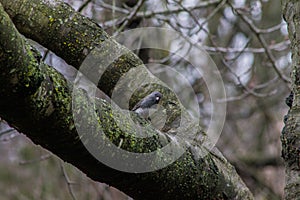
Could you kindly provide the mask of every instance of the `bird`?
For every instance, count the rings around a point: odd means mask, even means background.
[[[139,101],[131,110],[138,114],[142,118],[150,120],[149,116],[149,112],[152,107],[157,104],[158,104],[162,97],[162,95],[160,92],[156,91],[154,91]]]

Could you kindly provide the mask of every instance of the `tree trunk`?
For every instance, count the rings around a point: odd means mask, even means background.
[[[281,139],[282,143],[282,156],[285,160],[286,174],[285,199],[289,200],[300,199],[300,133],[299,125],[300,121],[300,109],[300,86],[300,53],[299,49],[300,39],[300,2],[292,0],[282,0],[283,11],[283,15],[288,25],[289,37],[291,41],[292,61],[292,72],[291,76],[292,80],[292,92],[286,101],[290,108],[289,112],[285,117],[285,126],[282,131],[282,135]]]

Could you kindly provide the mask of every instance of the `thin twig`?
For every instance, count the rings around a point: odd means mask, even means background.
[[[78,9],[77,12],[81,12],[91,1],[92,3],[92,0],[88,0],[82,4]]]
[[[123,20],[119,23],[122,24],[114,34],[114,36],[115,36],[123,30],[129,23],[130,22],[131,22],[136,15],[137,13],[143,5],[145,1],[146,0],[139,0],[135,6],[134,6],[132,11],[130,13],[130,15],[129,15],[123,19],[121,19]]]
[[[63,176],[67,184],[68,190],[73,200],[77,200],[76,196],[75,195],[71,186],[76,183],[72,182],[71,182],[66,172],[64,165],[64,164],[61,160],[60,165],[61,169],[63,174]]]
[[[7,134],[16,130],[12,128],[8,128],[10,129],[5,130],[1,132],[0,131],[0,136],[3,135]]]
[[[279,77],[281,79],[286,83],[289,84],[290,82],[290,80],[286,77],[281,72],[278,68],[276,62],[276,60],[273,54],[267,44],[261,32],[248,17],[242,14],[240,10],[236,8],[229,2],[228,3],[229,5],[237,14],[249,27],[256,35],[262,46],[265,50],[265,52],[272,65],[272,66],[276,73]]]
[[[264,53],[266,52],[265,48],[250,48],[252,47],[244,48],[233,48],[221,47],[217,47],[205,46],[204,44],[203,48],[207,51],[213,53],[217,52],[228,53],[237,53],[241,52],[256,53]],[[277,43],[277,44],[270,45],[269,48],[270,49],[275,51],[279,51],[279,52],[289,48],[290,46],[290,40],[285,40],[285,41]]]
[[[286,26],[286,23],[283,23],[283,22],[279,24],[269,28],[263,29],[258,29],[258,32],[262,34],[268,34],[279,30],[284,26]]]
[[[207,17],[204,21],[200,24],[198,20],[191,12],[191,10],[189,10],[183,6],[181,2],[179,2],[175,1],[179,7],[185,11],[190,14],[190,15],[194,21],[198,26],[198,31],[195,32],[197,32],[202,30],[204,25],[218,12],[219,12],[219,11],[225,4],[227,0],[222,0],[218,5]]]
[[[96,5],[97,5],[105,9],[113,11],[114,10],[116,12],[122,13],[128,15],[130,12],[126,9],[120,7],[114,6],[110,4],[108,4],[102,1],[100,2],[101,1],[96,1]]]
[[[165,10],[157,11],[149,11],[137,12],[135,16],[136,17],[141,17],[145,19],[154,17],[158,15],[170,15],[177,14],[181,12],[185,12],[187,10],[191,12],[192,11],[199,9],[205,8],[221,2],[221,0],[212,0],[210,1],[200,2],[195,6],[186,7],[185,9],[179,8],[173,8]],[[108,21],[103,24],[103,26],[110,27],[114,25],[114,24],[117,25],[121,23],[121,22],[125,20],[125,18],[121,19],[115,19]],[[128,10],[120,8],[121,7],[116,7],[116,11],[128,15],[130,12]],[[102,3],[99,5],[103,7],[103,8],[112,10],[113,8],[111,5]]]
[[[16,132],[12,133],[11,133],[6,136],[1,136],[0,138],[0,142],[7,142],[18,136],[20,136],[20,134]]]
[[[24,165],[40,162],[48,159],[53,155],[51,154],[46,154],[44,155],[43,155],[36,159],[21,161],[20,160],[19,165]]]
[[[46,60],[48,55],[49,55],[50,51],[51,50],[47,49],[44,54],[42,58],[42,62],[46,62],[44,61]]]
[[[228,63],[223,59],[222,58],[222,63],[227,67],[229,71],[237,80],[239,84],[238,85],[243,89],[244,93],[238,96],[232,97],[226,97],[226,99],[218,99],[218,102],[227,102],[240,100],[247,97],[247,96],[251,95],[256,97],[263,98],[268,97],[273,95],[278,91],[276,90],[272,90],[271,92],[267,93],[258,93],[254,91],[258,89],[259,88],[254,87],[250,89],[251,88],[249,88],[243,84],[240,78],[240,76],[236,75],[232,70]],[[262,85],[259,85],[260,90],[262,87]],[[265,86],[268,86],[268,84],[265,84]],[[270,80],[273,81],[274,79]]]

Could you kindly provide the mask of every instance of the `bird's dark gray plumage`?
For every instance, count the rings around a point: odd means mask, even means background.
[[[153,106],[157,104],[158,104],[162,97],[162,94],[160,92],[156,91],[153,92],[145,97],[141,100],[133,107],[132,111],[136,112],[140,116],[146,119],[149,117],[149,109]]]

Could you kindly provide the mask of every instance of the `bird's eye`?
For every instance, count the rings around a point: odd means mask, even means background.
[[[157,102],[160,98],[161,97],[156,97]]]

